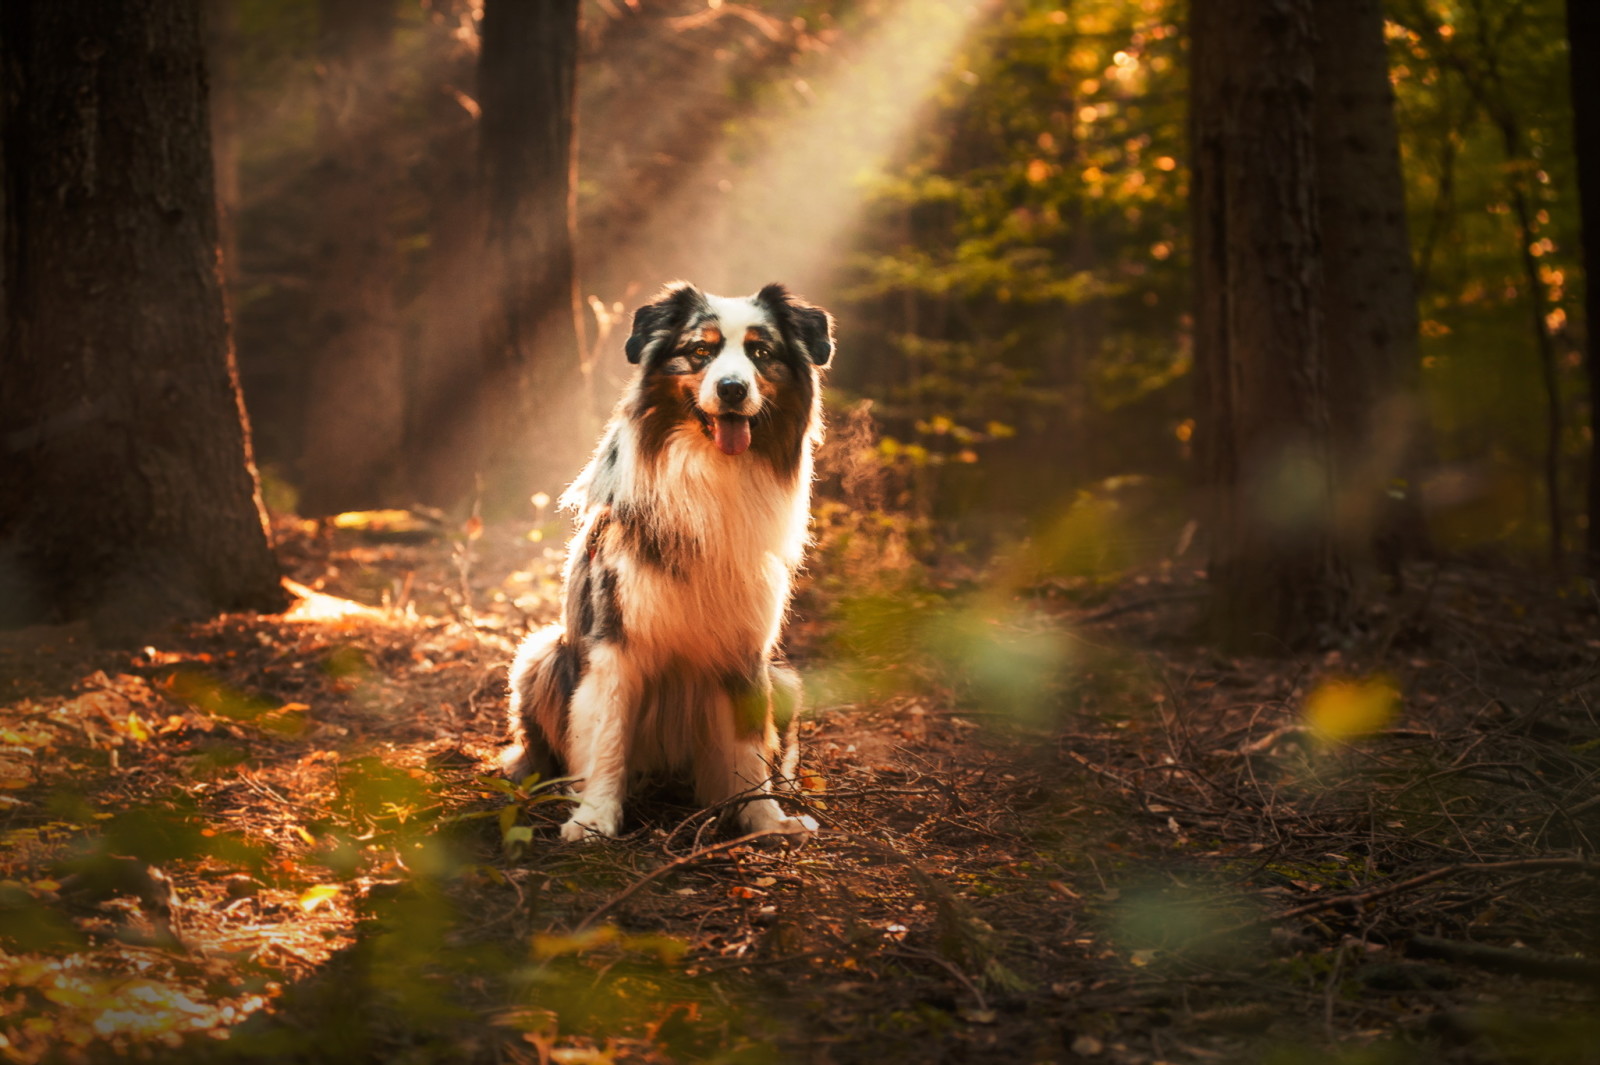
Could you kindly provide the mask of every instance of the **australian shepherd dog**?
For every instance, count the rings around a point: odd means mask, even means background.
[[[637,311],[624,350],[637,367],[591,460],[560,501],[578,517],[564,572],[563,619],[525,638],[510,669],[510,725],[514,741],[501,760],[508,775],[571,775],[579,802],[561,831],[565,840],[616,836],[630,778],[686,770],[700,803],[733,805],[745,830],[803,836],[817,827],[810,817],[789,817],[771,796],[773,775],[792,776],[800,681],[779,655],[778,643],[794,577],[807,542],[813,451],[821,436],[820,373],[833,355],[833,318],[774,283],[749,297],[723,298],[679,282]],[[788,735],[780,758],[780,729]]]

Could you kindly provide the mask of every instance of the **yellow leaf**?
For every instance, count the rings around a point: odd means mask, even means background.
[[[131,738],[138,742],[145,742],[149,740],[151,734],[148,728],[136,712],[129,712],[126,722],[126,731]]]
[[[304,842],[311,845],[315,845],[316,839],[307,829],[299,825],[295,825],[294,830]]]
[[[1376,677],[1365,680],[1333,680],[1324,683],[1306,698],[1304,713],[1305,721],[1322,740],[1338,741],[1383,729],[1394,717],[1399,707],[1399,692],[1387,678]]]
[[[329,885],[325,884],[312,886],[304,891],[299,897],[298,902],[301,909],[306,913],[310,913],[340,894],[341,888],[337,885]]]

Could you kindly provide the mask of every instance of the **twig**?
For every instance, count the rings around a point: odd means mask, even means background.
[[[1106,608],[1073,620],[1081,624],[1093,624],[1149,607],[1165,605],[1169,603],[1190,601],[1204,598],[1210,593],[1206,590],[1188,590],[1137,599],[1123,604]]]
[[[1391,882],[1360,892],[1328,897],[1274,914],[1266,915],[1229,927],[1198,936],[1179,950],[1186,950],[1201,942],[1228,937],[1294,918],[1349,906],[1358,906],[1460,874],[1533,869],[1538,870],[1568,870],[1600,874],[1600,863],[1581,858],[1533,858],[1481,863],[1463,863],[1437,868],[1400,881]]]
[[[1427,957],[1462,963],[1493,971],[1585,983],[1600,983],[1600,960],[1527,949],[1506,948],[1418,934],[1411,937],[1408,944],[1408,952],[1420,957]]]
[[[943,968],[957,979],[974,997],[980,1011],[989,1011],[989,1006],[986,998],[973,980],[960,970],[958,966],[934,953],[907,949],[885,950],[889,956],[933,962]]]
[[[776,830],[769,830],[747,834],[730,840],[717,842],[695,850],[655,869],[589,913],[575,928],[576,933],[586,929],[602,916],[635,894],[646,885],[677,869],[713,854],[774,836],[789,838],[787,834]]]
[[[1265,753],[1282,741],[1292,739],[1304,745],[1311,746],[1325,742],[1323,735],[1315,728],[1301,724],[1291,724],[1279,727],[1232,752],[1219,752],[1243,756]],[[1401,728],[1370,731],[1350,738],[1351,740],[1380,738],[1397,739],[1438,740],[1438,734],[1429,730]]]

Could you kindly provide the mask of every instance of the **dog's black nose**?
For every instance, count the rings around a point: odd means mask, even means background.
[[[741,380],[731,377],[720,379],[717,385],[717,394],[723,403],[731,405],[742,404],[748,394],[748,386]]]

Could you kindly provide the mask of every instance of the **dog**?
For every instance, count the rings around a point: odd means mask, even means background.
[[[510,744],[501,757],[509,777],[572,775],[578,804],[560,831],[566,841],[616,836],[629,780],[687,768],[698,801],[709,806],[734,799],[744,830],[804,838],[817,828],[812,817],[787,815],[772,796],[772,776],[793,779],[801,683],[777,649],[793,583],[808,542],[813,453],[822,436],[821,377],[834,352],[834,318],[773,283],[749,297],[724,298],[679,281],[635,312],[624,352],[635,371],[590,461],[559,501],[578,518],[565,563],[563,618],[524,639],[510,668]]]

